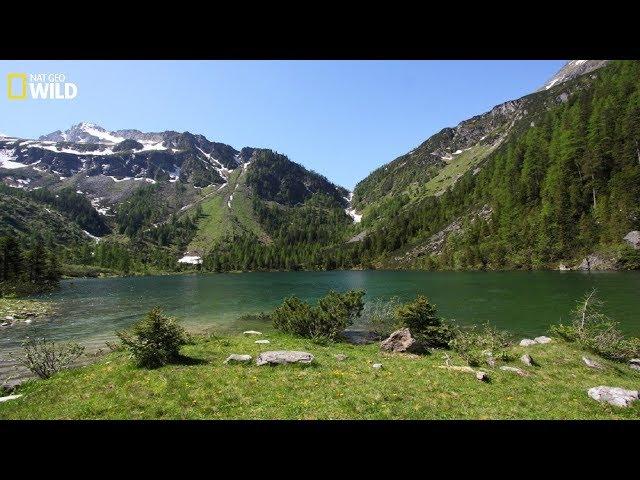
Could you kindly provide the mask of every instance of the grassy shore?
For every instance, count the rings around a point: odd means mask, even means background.
[[[539,363],[540,367],[526,367],[518,361],[512,363],[532,374],[524,378],[496,368],[482,368],[491,376],[491,383],[482,383],[469,373],[445,370],[437,367],[444,363],[442,351],[422,357],[382,353],[378,345],[354,345],[339,343],[324,345],[278,333],[268,334],[271,345],[255,345],[256,336],[198,337],[195,344],[183,347],[182,353],[189,359],[178,365],[170,365],[154,370],[137,369],[126,352],[114,352],[101,358],[94,364],[62,372],[47,380],[36,380],[25,383],[17,392],[23,397],[0,404],[0,418],[5,419],[626,419],[640,419],[640,401],[629,408],[620,408],[596,402],[587,396],[588,388],[600,385],[637,389],[640,385],[640,374],[623,365],[610,362],[589,354],[607,367],[602,371],[586,368],[581,359],[583,353],[572,345],[560,342],[513,349],[518,356],[526,351]],[[254,364],[226,365],[222,363],[230,353],[248,353],[255,356],[264,350],[306,350],[316,357],[312,365],[260,366]],[[455,354],[448,352],[455,365],[465,364]],[[340,352],[349,357],[341,362],[333,356]],[[372,369],[372,363],[383,363],[383,370]]]
[[[36,317],[49,315],[54,311],[55,305],[51,302],[39,300],[33,300],[17,298],[6,298],[0,297],[0,320],[4,320],[8,316],[13,317],[16,319],[23,319],[29,316],[34,316]]]

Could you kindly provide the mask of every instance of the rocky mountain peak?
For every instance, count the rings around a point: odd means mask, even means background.
[[[571,60],[566,63],[559,71],[540,88],[537,91],[547,90],[557,85],[605,66],[610,60]]]

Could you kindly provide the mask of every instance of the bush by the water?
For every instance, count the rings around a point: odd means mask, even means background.
[[[429,302],[427,298],[419,294],[414,301],[400,306],[396,310],[396,316],[398,324],[409,329],[412,335],[416,340],[421,349],[427,350],[437,348],[448,348],[450,341],[454,338],[455,330],[452,326],[441,319],[437,314],[437,309],[435,305]]]
[[[602,312],[603,302],[597,297],[594,289],[589,294],[585,295],[583,299],[579,301],[571,312],[571,322],[567,324],[563,323],[552,325],[550,329],[551,334],[559,337],[569,342],[576,342],[584,348],[611,360],[621,362],[640,356],[640,338],[628,338],[618,329],[618,324]]]
[[[463,329],[459,329],[450,343],[450,347],[455,351],[471,366],[478,366],[486,359],[489,353],[495,358],[507,361],[512,360],[508,348],[512,345],[511,336],[508,332],[498,330],[487,323],[480,328],[475,325],[469,328]]]
[[[47,379],[57,372],[67,367],[81,355],[84,351],[84,347],[75,343],[57,344],[44,338],[28,338],[22,345],[24,355],[22,359],[22,364],[26,366],[32,373],[43,379]]]
[[[312,305],[294,296],[289,297],[270,314],[274,327],[279,330],[312,339],[334,341],[355,319],[361,315],[364,306],[363,299],[365,292],[361,290],[350,290],[343,293],[332,291],[318,301],[316,305]]]
[[[156,368],[174,361],[180,357],[180,348],[189,343],[189,339],[184,329],[172,319],[164,316],[160,308],[156,307],[149,311],[145,318],[135,324],[130,332],[115,332],[126,348],[130,350],[139,366],[146,368]]]

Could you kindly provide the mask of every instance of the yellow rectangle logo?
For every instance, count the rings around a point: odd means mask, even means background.
[[[23,100],[27,98],[27,73],[9,73],[7,76],[7,96],[9,100]],[[12,86],[15,79],[21,80],[21,90],[20,94],[14,94]]]

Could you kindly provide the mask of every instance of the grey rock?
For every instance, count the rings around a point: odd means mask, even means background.
[[[534,341],[539,344],[546,344],[552,342],[552,340],[550,337],[544,336],[534,337]]]
[[[582,359],[586,366],[590,368],[597,369],[603,369],[603,367],[600,363],[593,360],[583,355]]]
[[[521,345],[519,346],[523,346],[525,347],[533,345],[537,343],[535,340],[529,339],[522,339],[519,344]]]
[[[623,238],[625,241],[635,249],[640,249],[640,231],[635,230],[637,231],[632,231],[626,234]]]
[[[491,367],[495,367],[497,363],[494,357],[492,356],[488,356],[486,360],[488,366],[489,365]]]
[[[0,324],[0,328],[1,327],[11,326],[11,323],[9,322],[4,322]]]
[[[382,369],[383,367],[384,366],[380,363],[376,363],[372,365],[372,368],[377,369]]]
[[[483,371],[478,371],[475,373],[476,379],[478,379],[480,381],[487,382],[489,381],[489,377],[487,373]]]
[[[2,392],[11,393],[23,383],[23,380],[17,379],[6,379],[0,386],[0,392]]]
[[[529,374],[520,368],[508,366],[501,366],[500,369],[504,371],[508,371],[516,374],[522,377],[526,377],[530,375]]]
[[[635,370],[639,370],[640,372],[640,359],[631,359],[629,362],[629,367]]]
[[[262,333],[257,331],[252,330],[248,330],[243,332],[244,335],[262,335]]]
[[[589,271],[594,270],[611,270],[615,267],[614,263],[611,259],[607,259],[597,254],[591,254],[586,257],[583,260],[576,269]]]
[[[411,335],[409,328],[404,328],[393,332],[388,338],[381,342],[381,348],[386,351],[400,352],[404,352],[409,351],[414,344],[415,340]]]
[[[16,399],[22,397],[22,394],[18,394],[16,395],[12,395],[1,397],[0,398],[0,403],[11,400]]]
[[[636,390],[627,390],[617,387],[599,386],[588,389],[588,393],[589,397],[600,402],[605,402],[615,406],[624,407],[630,406],[633,401],[638,400],[639,396],[639,392]]]
[[[260,344],[269,344],[270,342],[269,340],[265,339],[260,339],[262,340],[257,340],[253,343]]]
[[[280,364],[296,363],[307,364],[313,362],[314,356],[310,353],[299,351],[269,351],[263,352],[257,357],[256,362],[258,366],[269,364],[275,365]]]
[[[337,354],[333,356],[339,361],[343,361],[347,359],[348,358],[347,355],[343,354]]]
[[[9,322],[11,322],[15,320],[14,316],[7,315],[6,317],[5,315],[5,320]]]
[[[30,319],[28,319],[23,322],[26,324],[31,324],[32,322],[32,320]]]
[[[247,354],[231,354],[224,362],[225,364],[232,363],[246,363],[251,361],[252,360],[252,356]]]
[[[530,355],[529,354],[525,354],[520,357],[521,362],[528,366],[532,366],[536,365],[534,361]]]

